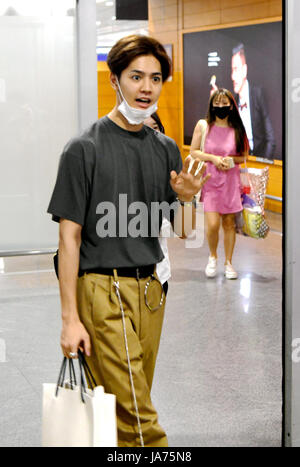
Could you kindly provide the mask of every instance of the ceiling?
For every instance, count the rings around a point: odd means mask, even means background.
[[[96,3],[96,14],[97,44],[98,47],[111,48],[114,43],[123,36],[135,33],[144,34],[148,35],[148,21],[124,20],[115,20],[115,4],[116,0],[94,0]],[[64,0],[64,3],[57,0],[54,2],[43,2],[39,0],[11,0],[0,0],[0,15],[17,15],[19,14],[28,16],[32,15],[43,16],[45,12],[50,13],[63,14],[74,15],[74,0]],[[68,4],[70,7],[68,10]]]
[[[115,0],[96,0],[97,38],[97,47],[110,47],[123,36],[135,33],[148,35],[148,21],[124,20],[115,20]]]

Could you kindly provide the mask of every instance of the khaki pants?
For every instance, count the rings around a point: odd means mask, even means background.
[[[115,394],[117,399],[118,447],[140,446],[140,441],[130,382],[120,306],[115,290],[113,277],[92,273],[85,274],[78,279],[78,304],[80,318],[90,335],[92,346],[92,353],[87,361],[98,385],[104,386],[106,392]],[[150,395],[156,359],[159,345],[164,313],[164,304],[156,311],[150,311],[145,302],[145,286],[150,278],[138,280],[134,278],[119,277],[120,292],[125,314],[127,336],[131,365],[142,432],[145,446],[163,447],[168,445],[166,434],[158,423],[158,417],[151,401]],[[152,281],[147,294],[149,305],[153,307],[158,306],[161,296],[161,287],[158,281]]]

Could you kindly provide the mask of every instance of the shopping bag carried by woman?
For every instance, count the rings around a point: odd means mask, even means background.
[[[264,204],[269,172],[267,166],[263,169],[250,169],[246,168],[240,170],[241,174],[241,179],[242,201],[243,210],[236,214],[236,232],[257,239],[266,237],[270,229],[266,221],[264,213]]]
[[[42,447],[117,447],[116,402],[116,397],[112,394],[105,394],[103,386],[97,386],[82,353],[78,350],[79,374],[79,384],[77,384],[73,360],[64,357],[57,384],[43,384],[43,407],[42,430]],[[69,381],[65,382],[65,373],[69,365]],[[89,385],[91,389],[87,388],[85,376]]]

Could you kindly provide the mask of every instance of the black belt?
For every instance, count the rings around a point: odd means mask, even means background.
[[[150,275],[154,273],[155,269],[155,265],[146,265],[148,266],[131,267],[109,268],[95,268],[84,271],[79,271],[79,277],[83,276],[86,272],[86,274],[92,273],[112,276],[114,275],[113,270],[116,269],[117,271],[117,275],[121,277],[133,277],[137,279],[149,277]]]

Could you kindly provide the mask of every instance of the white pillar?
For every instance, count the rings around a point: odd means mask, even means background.
[[[98,119],[98,100],[97,71],[97,56],[96,49],[97,45],[96,22],[96,0],[77,0],[77,45],[78,49],[77,53],[78,61],[78,83],[79,129],[83,130]]]
[[[285,204],[286,208],[285,225],[285,320],[284,330],[285,334],[285,352],[284,367],[285,375],[284,398],[284,444],[287,446],[300,447],[300,361],[298,354],[300,331],[300,233],[299,225],[300,211],[300,168],[299,145],[300,111],[300,64],[299,57],[300,35],[300,0],[287,0],[286,5],[286,33],[287,45],[286,49],[287,69],[286,83],[287,87],[286,104],[287,108],[286,119],[286,158],[284,162],[285,174]]]

